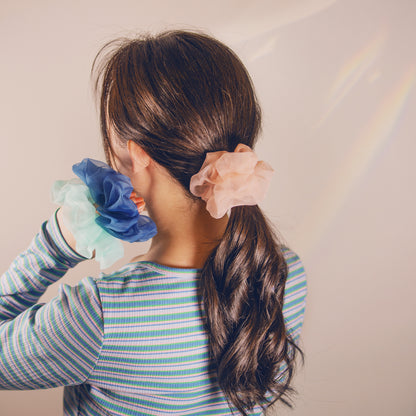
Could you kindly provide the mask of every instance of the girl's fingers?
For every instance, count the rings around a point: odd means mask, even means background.
[[[140,204],[136,204],[136,205],[140,214],[141,213],[145,210],[145,203],[143,202]]]
[[[135,202],[137,208],[139,212],[139,213],[143,212],[145,208],[145,204],[144,200],[140,200],[142,201]]]
[[[131,195],[130,194],[130,199],[134,202],[139,212],[140,213],[144,211],[145,207],[145,203],[143,198],[142,197],[138,197],[134,191],[133,191]]]

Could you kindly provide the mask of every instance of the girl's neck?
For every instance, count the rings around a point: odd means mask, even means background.
[[[131,174],[132,183],[137,193],[144,198],[149,215],[156,224],[158,231],[157,235],[153,238],[151,246],[147,253],[134,259],[136,260],[150,261],[171,267],[190,268],[201,268],[211,252],[222,238],[228,222],[227,215],[220,219],[213,219],[206,209],[205,202],[200,199],[192,199],[179,183],[173,179],[169,173],[159,165],[152,161],[148,166],[139,169]]]
[[[152,204],[151,209],[149,206],[149,214],[156,224],[158,229],[158,233],[153,239],[149,251],[134,260],[151,261],[166,266],[182,268],[202,268],[206,260],[212,251],[218,244],[224,234],[228,221],[227,215],[220,219],[213,219],[205,208],[205,204],[202,200],[194,201],[188,198],[185,202],[186,207],[176,205],[166,206],[161,200],[159,204]]]

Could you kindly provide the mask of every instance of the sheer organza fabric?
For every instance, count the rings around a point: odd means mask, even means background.
[[[220,151],[207,153],[206,158],[199,172],[191,178],[190,189],[191,193],[203,199],[206,203],[206,207],[213,218],[220,218],[224,216],[228,210],[235,206],[248,205],[256,205],[263,200],[267,191],[271,179],[274,172],[270,165],[263,161],[259,161],[256,155],[249,146],[240,143],[233,152]]]
[[[103,162],[91,159],[84,159],[83,161],[73,166],[73,171],[81,179],[73,179],[65,181],[56,181],[52,189],[52,198],[54,202],[62,206],[64,224],[73,234],[76,241],[76,250],[80,254],[90,259],[95,252],[95,258],[100,264],[101,269],[108,267],[124,255],[124,249],[120,240],[124,240],[129,242],[146,241],[154,236],[157,232],[156,226],[150,218],[140,214],[135,203],[130,199],[133,189],[129,178],[115,171]]]

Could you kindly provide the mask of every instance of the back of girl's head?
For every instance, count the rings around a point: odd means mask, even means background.
[[[120,141],[134,140],[159,164],[167,169],[192,197],[189,189],[190,179],[202,166],[207,152],[233,151],[240,142],[253,148],[260,126],[260,112],[249,75],[238,57],[226,46],[207,35],[182,31],[169,31],[156,36],[112,42],[102,49],[93,67],[98,71],[96,87],[101,90],[100,108],[102,133],[108,161],[112,161],[109,137],[110,129]],[[258,206],[237,206],[232,209],[223,238],[212,252],[201,271],[201,305],[204,309],[212,361],[216,367],[218,383],[228,399],[243,415],[256,404],[264,405],[278,399],[286,402],[285,396],[289,392],[297,347],[286,330],[282,308],[287,269],[281,246]]]
[[[98,68],[97,86],[101,87],[101,126],[108,159],[110,155],[109,140],[109,126],[122,141],[134,140],[158,163],[164,167],[188,190],[190,179],[200,168],[207,152],[222,150],[233,151],[239,142],[253,147],[260,125],[260,112],[249,75],[238,57],[224,44],[204,34],[181,31],[170,31],[154,36],[112,42],[104,47],[98,57],[104,58],[102,66]]]

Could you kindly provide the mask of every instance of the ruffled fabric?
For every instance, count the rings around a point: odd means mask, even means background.
[[[245,205],[256,205],[263,200],[267,191],[271,179],[274,172],[270,165],[263,161],[259,161],[256,155],[249,146],[240,143],[233,152],[220,151],[207,153],[206,158],[199,172],[191,178],[190,185],[190,189],[191,193],[203,199],[206,203],[206,207],[213,218],[222,218],[231,207]]]
[[[91,159],[84,159],[83,161],[73,166],[73,171],[81,179],[74,179],[66,181],[56,181],[52,189],[52,198],[54,202],[62,206],[63,220],[64,224],[72,233],[76,241],[76,251],[81,255],[88,258],[95,256],[101,268],[106,268],[125,255],[121,239],[129,242],[146,241],[154,236],[157,232],[155,223],[148,217],[139,214],[144,208],[144,200],[134,195],[133,188],[129,178],[113,170],[105,163]]]
[[[100,263],[100,268],[107,268],[124,256],[124,250],[122,242],[108,233],[96,223],[98,215],[88,187],[79,178],[65,181],[56,181],[52,188],[52,201],[61,206],[64,225],[71,231],[76,241],[76,251],[81,255],[87,258],[92,258],[95,253],[95,259]]]
[[[133,191],[133,187],[129,178],[122,174],[115,171],[106,164],[100,161],[86,158],[81,162],[73,166],[73,172],[86,184],[90,191],[92,199],[99,214],[95,219],[96,223],[116,238],[131,242],[147,241],[157,233],[156,225],[150,218],[139,213],[138,206],[132,201],[130,197]]]

